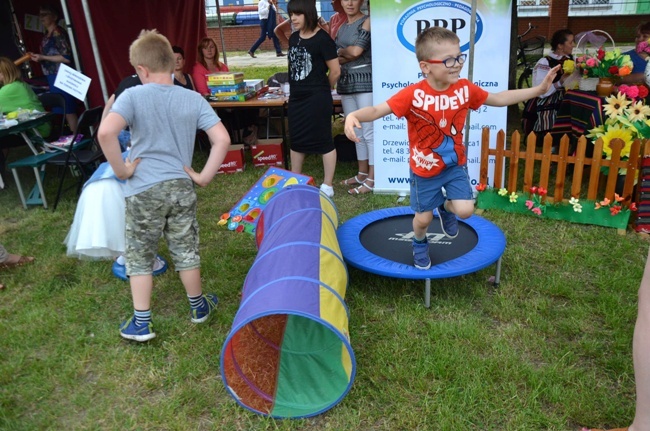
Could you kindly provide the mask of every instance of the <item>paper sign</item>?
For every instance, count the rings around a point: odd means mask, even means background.
[[[54,86],[68,93],[81,101],[84,101],[86,95],[91,81],[91,79],[75,69],[69,67],[62,63],[59,68]]]
[[[38,15],[26,14],[24,16],[24,29],[40,33],[43,33],[44,28],[42,24]]]

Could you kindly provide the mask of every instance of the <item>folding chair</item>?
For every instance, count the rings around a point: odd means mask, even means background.
[[[49,141],[56,141],[63,133],[65,125],[65,111],[66,105],[64,96],[60,94],[47,92],[39,94],[38,97],[41,103],[46,111],[52,112],[54,108],[60,108],[62,112],[55,115],[60,116],[61,120],[60,125],[53,124],[52,132],[48,138]]]
[[[61,195],[65,177],[69,167],[74,166],[78,169],[77,194],[81,191],[82,186],[96,168],[99,162],[103,157],[103,153],[96,139],[96,137],[103,110],[103,106],[99,106],[85,111],[80,116],[77,129],[73,136],[71,145],[65,151],[46,161],[47,164],[63,167],[57,193],[56,199],[53,208],[55,211]],[[79,134],[83,134],[84,138],[77,142]]]

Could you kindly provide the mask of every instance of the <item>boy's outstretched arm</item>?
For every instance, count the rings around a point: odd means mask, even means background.
[[[485,105],[494,106],[506,106],[515,104],[541,95],[547,92],[552,84],[557,74],[560,69],[561,65],[558,65],[551,69],[550,69],[543,81],[537,86],[532,88],[512,90],[508,90],[497,93],[490,93],[485,101]]]
[[[206,131],[211,143],[211,147],[210,154],[206,163],[201,172],[196,172],[190,167],[185,166],[184,169],[188,174],[194,183],[202,187],[207,186],[219,169],[228,151],[231,142],[228,132],[221,121]]]
[[[123,160],[118,138],[119,133],[127,126],[126,122],[121,115],[111,112],[101,121],[97,135],[101,149],[114,172],[117,177],[122,180],[130,178],[133,174],[135,169],[139,163],[140,159],[131,162],[129,158]]]
[[[351,113],[346,115],[345,120],[344,132],[347,138],[355,142],[359,142],[359,138],[355,134],[354,128],[361,128],[361,122],[371,122],[392,113],[390,106],[385,102],[371,107],[367,107],[354,111]]]

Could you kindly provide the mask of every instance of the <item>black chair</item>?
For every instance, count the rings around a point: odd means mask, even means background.
[[[66,104],[64,96],[58,93],[51,93],[48,92],[37,95],[40,101],[46,111],[51,112],[55,108],[61,108],[61,113],[56,115],[61,118],[60,125],[56,122],[53,121],[52,130],[48,138],[48,142],[55,141],[64,133],[65,123],[65,112]]]
[[[104,157],[96,138],[103,111],[103,106],[99,106],[85,111],[80,116],[77,129],[72,139],[72,144],[64,152],[46,161],[46,163],[62,167],[62,171],[55,202],[52,210],[56,210],[62,190],[66,174],[70,166],[75,166],[78,172],[77,190],[77,194],[79,194],[83,185],[90,177],[99,164],[98,162]],[[76,144],[79,135],[83,135],[82,139]]]

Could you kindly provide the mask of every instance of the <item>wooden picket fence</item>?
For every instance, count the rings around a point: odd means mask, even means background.
[[[650,140],[642,140],[638,139],[633,142],[628,160],[621,160],[620,153],[624,145],[623,140],[615,139],[611,141],[612,155],[610,160],[602,158],[603,141],[599,139],[594,143],[593,158],[585,157],[587,146],[592,145],[583,135],[578,139],[575,154],[568,155],[570,138],[565,135],[561,138],[558,154],[551,154],[553,139],[549,133],[544,138],[542,152],[537,152],[535,134],[531,133],[526,139],[526,150],[521,152],[521,135],[517,130],[512,133],[510,149],[506,149],[506,134],[502,129],[497,133],[496,148],[490,150],[490,135],[488,127],[482,130],[480,170],[480,183],[499,189],[505,187],[510,193],[522,190],[525,194],[534,185],[550,190],[549,185],[553,185],[553,195],[544,197],[549,203],[567,201],[572,197],[579,198],[583,192],[583,174],[588,170],[588,181],[586,185],[586,200],[597,200],[605,198],[613,201],[620,168],[627,170],[621,196],[628,202],[638,202],[638,196],[632,196],[635,184],[640,172],[642,157],[650,156]],[[572,165],[573,171],[568,197],[564,192],[567,179],[567,168]],[[494,158],[494,169],[493,184],[489,184],[488,169],[490,156]],[[519,170],[522,163],[524,167],[522,188],[519,183]],[[539,165],[539,180],[534,183],[536,161]],[[501,184],[507,161],[506,185]],[[609,167],[609,173],[605,176],[601,172],[601,167]],[[551,167],[553,162],[557,165],[554,169],[555,178],[551,178]],[[604,182],[604,194],[602,190]]]

